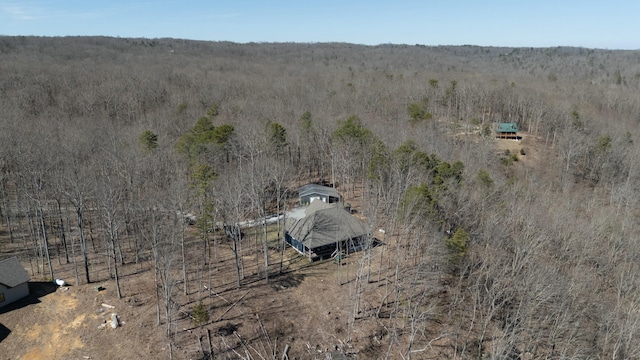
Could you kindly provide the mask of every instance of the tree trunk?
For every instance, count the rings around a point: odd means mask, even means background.
[[[59,219],[60,233],[60,237],[64,248],[65,254],[66,264],[70,263],[69,262],[68,250],[65,230],[64,223],[62,216],[60,201],[56,199],[58,212]]]
[[[263,204],[263,218],[264,220],[263,227],[264,245],[263,243],[264,263],[265,280],[268,284],[269,280],[269,251],[268,247],[267,224],[267,216],[265,208]]]
[[[78,221],[78,225],[80,240],[81,250],[83,257],[84,266],[85,272],[85,276],[87,284],[91,283],[90,279],[89,268],[86,239],[84,235],[83,218],[83,212],[82,207],[77,207],[76,210]]]
[[[234,226],[233,235],[233,249],[235,258],[235,262],[237,273],[237,287],[240,288],[241,286],[241,269],[239,255],[239,249],[240,233],[239,235],[240,230],[238,226]]]
[[[119,280],[118,265],[116,259],[116,255],[115,246],[112,246],[113,255],[114,259],[114,271],[116,290],[118,299],[122,299],[122,295]]]
[[[185,241],[184,231],[182,231],[181,234],[181,251],[182,263],[183,283],[184,295],[187,296],[188,294],[188,284],[187,275],[186,262]]]
[[[50,274],[51,280],[54,280],[54,275],[50,257],[48,239],[46,228],[44,210],[41,203],[40,193],[42,185],[39,179],[36,179],[34,184],[36,193],[37,208],[36,210],[39,215],[39,219],[41,227],[42,233],[42,237],[44,245],[44,250],[46,257]]]

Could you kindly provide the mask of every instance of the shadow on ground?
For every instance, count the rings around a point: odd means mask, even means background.
[[[0,308],[0,314],[2,314],[18,309],[34,304],[40,303],[40,298],[52,293],[55,292],[58,286],[52,282],[28,282],[30,295],[22,299],[10,304]],[[2,339],[2,335],[0,335],[0,339]],[[0,329],[0,334],[1,334],[2,329]]]
[[[2,324],[0,322],[0,344],[11,332],[11,330],[7,328]]]
[[[277,291],[295,287],[299,286],[303,282],[306,275],[305,274],[291,272],[283,273],[272,277],[271,286]]]

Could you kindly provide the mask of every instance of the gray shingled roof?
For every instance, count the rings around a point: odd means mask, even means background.
[[[335,208],[339,205],[335,204],[326,203],[318,199],[317,199],[313,201],[306,207],[304,214],[305,212],[305,216],[309,216],[320,210],[331,209]]]
[[[307,247],[312,249],[321,246],[335,243],[367,235],[367,232],[363,224],[337,204],[326,204],[316,199],[307,209],[305,217],[294,222],[290,223],[288,231],[290,236],[301,242]]]
[[[316,194],[339,198],[340,196],[336,189],[331,187],[324,186],[316,184],[308,184],[299,188],[299,193],[300,197],[307,196],[312,194]]]
[[[17,286],[25,282],[28,282],[30,279],[29,275],[16,257],[13,257],[5,260],[0,261],[0,284],[4,285],[10,288]]]

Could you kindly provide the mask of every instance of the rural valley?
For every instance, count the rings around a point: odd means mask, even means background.
[[[17,258],[29,277],[29,296],[0,307],[0,357],[10,359],[640,359],[640,51],[591,49],[574,47],[530,48],[400,45],[367,46],[344,43],[239,43],[147,38],[0,36],[0,260]],[[0,281],[0,291],[13,287]]]

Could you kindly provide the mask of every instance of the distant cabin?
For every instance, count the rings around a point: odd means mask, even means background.
[[[502,139],[514,139],[518,140],[521,138],[518,134],[518,125],[515,123],[498,123],[496,126],[496,137]]]
[[[340,201],[340,196],[338,192],[335,188],[316,184],[308,184],[299,188],[299,192],[300,202],[301,205],[306,205],[310,204],[313,200],[318,199],[325,203],[334,203]]]
[[[13,257],[0,262],[0,307],[4,306],[19,300],[29,295],[29,290],[28,283],[30,279],[29,275],[16,257]]]

